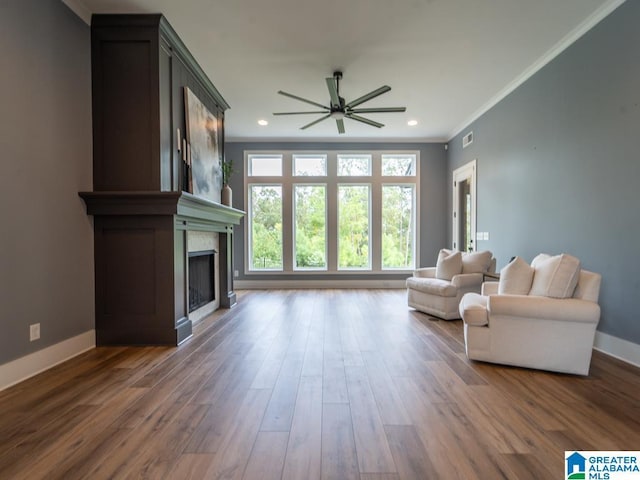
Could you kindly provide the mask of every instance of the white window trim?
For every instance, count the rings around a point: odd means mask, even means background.
[[[282,185],[283,235],[283,270],[252,270],[250,259],[250,225],[248,221],[245,230],[245,260],[244,272],[246,276],[273,275],[375,275],[409,273],[413,271],[419,256],[420,234],[417,220],[420,216],[420,175],[421,165],[419,150],[245,150],[244,155],[244,191],[249,192],[249,185]],[[338,269],[337,200],[337,184],[370,184],[370,269]],[[308,185],[319,184],[326,185],[326,243],[327,269],[295,269],[293,190],[293,184],[303,184]],[[407,268],[382,268],[381,233],[381,205],[382,185],[401,185],[410,184],[414,186],[414,266]],[[372,155],[371,176],[351,177],[337,175],[337,158],[338,154],[353,155]],[[416,155],[415,176],[382,176],[381,169],[382,155]],[[293,155],[327,155],[327,175],[314,177],[293,175]],[[283,176],[248,176],[249,158],[256,155],[272,156],[278,155],[283,157]]]

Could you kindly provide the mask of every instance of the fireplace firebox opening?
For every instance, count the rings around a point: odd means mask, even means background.
[[[207,304],[215,300],[215,254],[218,253],[214,250],[203,250],[205,251],[188,252],[189,289],[189,313],[190,313]]]

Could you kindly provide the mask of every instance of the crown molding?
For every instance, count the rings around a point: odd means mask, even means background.
[[[92,13],[90,9],[86,6],[82,0],[60,0],[88,25],[91,25],[91,19]]]

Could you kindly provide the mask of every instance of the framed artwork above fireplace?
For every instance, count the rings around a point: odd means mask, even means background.
[[[186,128],[187,140],[190,146],[190,158],[193,194],[220,204],[222,186],[221,151],[219,143],[219,120],[188,87],[184,87]]]

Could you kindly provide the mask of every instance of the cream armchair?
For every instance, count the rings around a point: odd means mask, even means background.
[[[464,294],[471,292],[480,292],[484,273],[495,271],[495,261],[490,251],[480,252],[463,253],[443,249],[438,256],[438,266],[415,269],[413,276],[406,280],[408,306],[425,313],[447,320],[459,319],[459,303]],[[453,265],[447,265],[447,258],[454,258]]]
[[[601,278],[599,274],[579,269],[577,285],[569,298],[555,298],[538,295],[499,294],[499,282],[484,283],[481,294],[470,293],[464,296],[459,306],[460,314],[464,322],[464,333],[466,353],[469,359],[509,365],[583,375],[588,375],[596,329],[600,316],[598,301]]]

